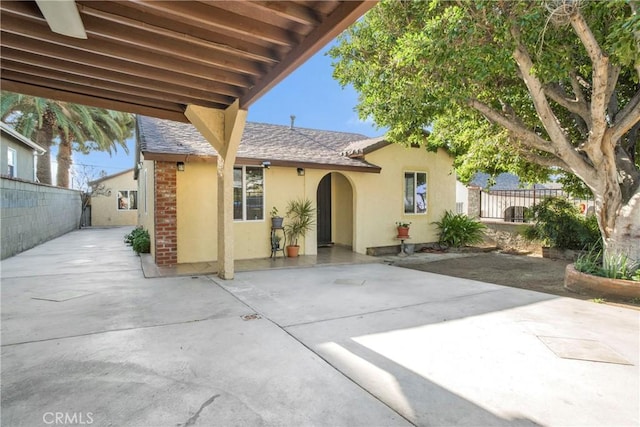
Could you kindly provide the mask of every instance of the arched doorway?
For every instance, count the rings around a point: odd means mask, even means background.
[[[316,201],[317,201],[317,242],[319,247],[329,246],[336,244],[341,246],[352,247],[353,243],[353,190],[350,182],[345,176],[340,173],[333,172],[328,174],[323,177],[318,185]]]

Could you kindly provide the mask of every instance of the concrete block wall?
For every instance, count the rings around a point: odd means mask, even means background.
[[[61,188],[2,177],[0,181],[1,199],[0,211],[1,251],[1,260],[26,250],[78,228],[81,215],[81,195],[80,191]]]

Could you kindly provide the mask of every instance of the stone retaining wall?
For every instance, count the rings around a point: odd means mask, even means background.
[[[81,191],[72,190],[3,177],[0,180],[1,202],[1,260],[26,250],[78,228],[80,223],[81,211]]]

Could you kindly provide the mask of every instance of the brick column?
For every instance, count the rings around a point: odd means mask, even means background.
[[[157,161],[155,167],[155,261],[158,266],[168,266],[177,264],[177,223],[176,182],[176,164],[173,162],[165,162]]]

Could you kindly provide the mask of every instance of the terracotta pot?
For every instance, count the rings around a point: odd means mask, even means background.
[[[407,227],[397,227],[397,231],[398,233],[397,237],[399,238],[404,237],[409,237],[409,228]]]
[[[299,251],[300,247],[299,246],[295,246],[291,245],[286,247],[287,251],[287,256],[290,257],[295,257],[299,256]]]

